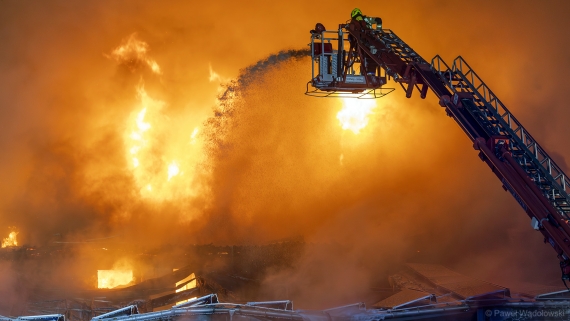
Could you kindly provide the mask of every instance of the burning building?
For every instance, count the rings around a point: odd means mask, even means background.
[[[568,313],[568,292],[555,287],[528,286],[523,289],[512,289],[462,275],[439,265],[427,264],[408,264],[389,278],[390,288],[371,288],[368,303],[362,302],[321,310],[294,310],[293,300],[271,300],[257,301],[251,292],[243,291],[247,284],[250,288],[258,286],[255,280],[242,277],[236,274],[224,274],[230,271],[205,272],[203,276],[188,273],[194,269],[188,266],[161,277],[148,280],[133,286],[118,289],[81,294],[84,298],[88,295],[105,296],[89,299],[67,299],[29,302],[25,308],[26,314],[44,314],[64,316],[69,320],[155,320],[226,316],[271,320],[275,318],[284,318],[306,320],[333,318],[356,318],[369,320],[388,319],[402,320],[417,319],[442,320],[503,320],[516,314],[527,313],[527,319],[536,317],[537,313],[564,318]],[[232,286],[236,291],[227,289]],[[269,293],[263,293],[266,299]],[[281,248],[286,249],[290,244]]]
[[[474,287],[473,296],[497,292],[486,299],[537,304],[550,289],[514,296],[510,285],[526,281],[558,285],[559,271],[544,248],[542,237],[533,232],[517,203],[507,197],[492,172],[484,170],[458,127],[443,116],[439,106],[391,95],[377,101],[315,100],[301,95],[311,74],[306,38],[316,16],[307,17],[307,3],[300,1],[278,4],[237,2],[205,3],[172,1],[167,4],[95,1],[67,4],[54,1],[35,3],[4,1],[0,5],[0,71],[0,147],[5,152],[0,160],[0,225],[18,227],[17,233],[2,235],[7,249],[0,252],[0,312],[6,315],[61,313],[72,319],[86,319],[134,304],[142,315],[164,307],[169,314],[176,303],[217,292],[220,302],[232,302],[255,315],[270,311],[249,302],[278,300],[278,317],[301,318],[285,300],[294,300],[296,308],[323,309],[351,302],[365,302],[345,309],[319,312],[321,316],[349,313],[371,317],[406,316],[421,304],[443,313],[442,305],[474,313],[471,296],[460,289],[474,281],[451,273],[440,264],[474,278],[488,280]],[[498,2],[461,3],[419,1],[404,14],[400,3],[372,4],[363,4],[364,13],[384,15],[384,25],[395,30],[421,52],[448,57],[463,54],[547,146],[562,146],[569,134],[563,91],[567,47],[559,34],[568,28],[566,3],[539,4],[522,0],[516,7]],[[320,18],[327,27],[350,17],[350,4],[332,1]],[[432,263],[444,278],[461,280],[457,287],[413,266],[400,267],[407,262]],[[567,168],[565,148],[552,148],[557,164]],[[460,28],[449,28],[449,17],[465,17]],[[520,33],[520,21],[532,21],[535,27]],[[529,39],[550,44],[552,51],[529,43]],[[277,250],[281,241],[304,239]],[[232,305],[214,306],[229,315]],[[533,95],[519,95],[522,87]],[[131,266],[115,265],[126,259]],[[104,273],[118,275],[119,282]]]

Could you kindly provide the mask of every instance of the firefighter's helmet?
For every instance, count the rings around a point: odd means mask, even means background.
[[[359,16],[362,16],[362,13],[360,9],[358,8],[354,8],[351,13],[351,18],[355,18]]]
[[[312,35],[313,34],[317,33],[315,34],[320,34],[324,31],[326,30],[326,29],[322,23],[317,23],[314,30],[311,30]]]

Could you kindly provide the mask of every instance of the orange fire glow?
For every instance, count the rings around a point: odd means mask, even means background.
[[[147,65],[151,69],[153,73],[160,74],[161,72],[160,67],[156,61],[148,57],[149,45],[143,41],[138,40],[136,34],[132,34],[127,40],[123,41],[122,45],[113,50],[109,57],[119,62],[125,63],[135,69],[137,63],[142,63]]]
[[[136,89],[137,102],[126,122],[124,141],[128,166],[131,171],[139,193],[143,198],[158,201],[190,196],[196,194],[196,187],[193,183],[198,166],[203,161],[202,144],[198,135],[200,131],[199,127],[191,127],[187,124],[201,125],[202,121],[190,118],[186,112],[181,115],[174,115],[165,111],[168,104],[164,101],[151,96],[145,87],[142,77],[140,83]],[[161,75],[161,69],[157,62],[148,55],[149,47],[147,43],[137,39],[136,35],[131,35],[123,44],[112,51],[108,57],[124,65],[134,68],[141,66],[150,68],[153,73]]]
[[[125,134],[125,142],[128,162],[130,166],[141,195],[146,198],[157,200],[163,200],[192,195],[193,191],[191,184],[198,165],[202,161],[201,145],[198,135],[200,131],[198,127],[188,129],[185,125],[185,120],[168,117],[162,110],[167,104],[161,100],[153,99],[145,89],[143,84],[136,89],[139,102],[128,120],[127,130]]]
[[[297,49],[309,52],[310,30],[319,21],[331,30],[348,19],[353,6],[345,1],[331,1],[324,10],[308,14],[306,1],[259,3],[255,9],[236,1],[174,1],[0,1],[0,37],[3,41],[0,62],[0,119],[2,156],[0,160],[0,214],[5,227],[0,234],[0,241],[13,239],[14,247],[0,248],[7,253],[27,243],[39,250],[22,252],[21,259],[8,263],[2,273],[0,291],[9,293],[13,285],[18,291],[1,304],[19,309],[38,286],[71,295],[85,284],[95,290],[97,270],[132,270],[135,278],[159,276],[170,263],[183,265],[198,258],[181,254],[194,251],[196,245],[261,245],[291,239],[305,248],[290,266],[270,268],[262,280],[262,291],[291,294],[298,302],[314,302],[315,307],[355,302],[373,285],[383,286],[393,265],[438,260],[467,273],[499,284],[536,278],[549,284],[560,277],[552,266],[553,254],[521,217],[520,209],[474,152],[468,138],[440,106],[433,91],[423,101],[415,88],[411,100],[395,81],[389,84],[397,90],[381,100],[319,99],[303,95],[311,75],[311,56],[274,59],[280,50]],[[460,53],[494,91],[563,167],[570,164],[568,110],[564,102],[567,43],[562,35],[569,25],[570,1],[547,1],[538,8],[536,2],[522,1],[514,8],[508,1],[420,1],[406,8],[407,15],[395,15],[402,7],[400,2],[383,2],[381,8],[370,1],[359,5],[366,15],[381,16],[388,27],[427,60],[438,54],[451,66]],[[111,267],[115,255],[130,255],[141,264],[125,268]],[[467,14],[471,17],[458,28],[448,28],[448,16]],[[546,39],[550,47],[528,46],[528,39]],[[211,273],[228,260],[212,255]],[[533,26],[520,33],[520,21],[532,21]],[[276,26],[288,26],[277,36],[270,35]],[[527,68],[545,53],[539,68]],[[276,256],[259,267],[282,261]],[[27,260],[33,254],[48,264]],[[22,235],[7,228],[15,224]],[[509,263],[518,269],[500,269]],[[455,228],[467,225],[486,228]]]
[[[175,284],[176,287],[180,287],[174,291],[177,293],[194,288],[197,286],[194,272],[187,277],[180,281]],[[176,305],[187,302],[196,298],[198,297],[193,297],[187,300],[183,300],[178,302],[176,302]],[[179,286],[182,284],[183,284],[185,285]],[[184,283],[186,282],[189,282],[185,284]]]
[[[354,134],[358,134],[365,127],[366,127],[369,121],[369,117],[377,106],[375,99],[366,99],[344,98],[342,99],[343,107],[337,114],[337,118],[340,122],[343,129],[352,131]]]
[[[14,231],[13,231],[11,232],[10,232],[8,237],[3,239],[2,242],[2,248],[18,246],[17,238],[18,232]]]
[[[107,289],[118,287],[116,286],[126,285],[133,281],[133,270],[98,270],[98,288],[109,288]]]

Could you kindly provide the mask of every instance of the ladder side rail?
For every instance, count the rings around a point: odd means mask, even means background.
[[[541,178],[540,169],[524,157],[526,152],[516,154],[517,148],[512,148],[513,158],[519,162],[520,166],[524,168],[528,175],[532,177],[538,185],[543,184],[541,189],[550,202],[563,217],[566,213],[570,212],[570,206],[568,202],[552,185],[550,180],[544,180],[544,174]],[[444,61],[439,55],[432,59],[431,65],[432,71],[440,76],[440,78],[445,85],[457,92],[458,88],[462,91],[471,91],[466,83],[460,83],[464,80],[458,77]],[[508,136],[513,136],[505,129],[509,127],[497,127],[498,131],[492,128],[493,122],[497,122],[493,113],[487,114],[484,104],[480,107],[485,111],[480,111],[475,108],[467,109],[471,114],[471,116],[475,118],[483,124],[490,135],[498,134]],[[494,96],[487,87],[483,87],[484,95],[489,99]],[[468,107],[473,104],[469,102],[463,102],[464,107]],[[476,74],[472,74],[467,80],[475,79]],[[552,168],[552,164],[548,164],[545,159],[541,161],[545,163]],[[565,180],[565,176],[559,177],[557,177]],[[508,121],[510,117],[503,117]],[[477,87],[482,88],[481,84]],[[534,140],[532,144],[534,147]],[[519,131],[524,132],[524,130]]]
[[[567,176],[538,143],[514,116],[487,86],[465,61],[462,57],[458,57],[455,61],[459,60],[459,64],[454,64],[462,73],[467,74],[463,70],[468,67],[467,73],[471,74],[473,80],[480,82],[483,88],[483,95],[493,108],[494,111],[503,119],[505,127],[510,129],[512,134],[520,139],[520,141],[531,153],[538,161],[543,169],[548,171],[551,177],[561,182],[558,184],[564,192],[570,190],[570,182],[568,182]],[[561,184],[563,180],[565,184]],[[474,85],[476,83],[470,82]]]
[[[545,196],[550,199],[552,204],[558,209],[563,216],[570,212],[570,207],[566,198],[560,194],[558,189],[554,185],[552,180],[547,179],[540,167],[535,165],[530,159],[525,158],[527,152],[519,148],[516,142],[511,141],[510,144],[513,157],[532,179],[536,182],[537,186],[540,186]],[[509,127],[500,126],[500,124],[496,125],[497,119],[493,113],[488,113],[486,106],[479,101],[477,102],[468,100],[463,103],[463,107],[468,107],[473,117],[477,118],[480,123],[484,124],[491,136],[496,135],[512,137],[511,133],[505,129]],[[552,171],[553,167],[549,158],[540,157],[540,163],[548,168],[548,173],[555,178],[565,179],[565,176],[559,174],[554,176]],[[465,90],[468,86],[466,85],[461,88]],[[533,141],[532,146],[535,146]]]
[[[416,62],[428,64],[428,62],[422,57],[406,43],[393,32],[389,29],[384,29],[380,31],[372,31],[377,33],[378,37],[386,43],[394,44],[398,46],[399,45],[407,55]],[[405,56],[400,53],[399,56]]]
[[[440,106],[445,107],[447,114],[455,120],[466,132],[472,142],[479,138],[483,138],[486,140],[490,137],[485,127],[479,122],[473,119],[481,115],[473,115],[473,113],[465,108],[457,108],[454,103],[451,108],[446,100],[452,100],[453,91],[451,93],[448,89],[453,88],[454,81],[457,81],[457,77],[446,62],[438,55],[431,60],[429,72],[446,88],[447,94],[446,92],[447,97],[439,96],[435,90],[434,91],[440,100]]]
[[[495,120],[493,116],[489,114],[486,110],[482,109],[475,103],[461,103],[462,109],[468,112],[473,120],[481,127],[483,131],[479,137],[483,137],[487,140],[492,136],[503,133],[497,131],[494,125]],[[467,87],[466,83],[446,64],[443,65],[447,68],[442,71],[441,63],[444,61],[438,56],[432,60],[431,68],[433,73],[440,76],[440,79],[446,87],[452,89],[452,93],[459,93],[470,92]],[[459,97],[455,98],[459,100]]]
[[[421,85],[426,87],[422,92],[422,98],[424,98],[428,88],[432,89],[438,98],[444,95],[449,95],[449,91],[430,70],[430,65],[418,54],[410,47],[392,32],[388,30],[362,30],[358,25],[351,23],[346,28],[347,32],[357,39],[357,45],[363,52],[380,66],[400,84],[407,83],[409,87],[417,86]],[[415,79],[412,70],[421,77]],[[392,47],[395,44],[397,48]]]
[[[412,62],[423,62],[427,64],[424,59],[420,56],[410,47],[398,37],[390,29],[376,30],[364,29],[357,23],[353,21],[342,27],[346,30],[346,33],[351,35],[357,42],[357,46],[363,50],[366,54],[383,68],[389,76],[393,77],[395,81],[400,83],[408,81],[406,71]],[[374,46],[374,51],[370,46]]]
[[[510,166],[498,158],[495,151],[493,151],[486,146],[486,141],[485,137],[481,137],[475,139],[474,147],[484,155],[482,158],[502,182],[505,189],[509,191],[530,217],[538,220],[542,223],[542,220],[548,220],[547,209],[539,199],[544,197],[539,191],[537,195],[531,191],[531,189],[525,188],[525,184],[534,184],[530,182],[524,182],[527,175],[523,172],[522,176],[516,173],[516,169]],[[568,240],[570,234],[567,227],[561,225],[547,224],[542,224],[539,231],[551,245],[556,252],[563,265],[567,264],[569,249],[567,248]],[[462,81],[461,76],[455,72],[437,55],[431,62],[431,68],[433,73],[439,76],[442,82],[449,88],[456,93],[458,91],[455,86],[457,82]],[[447,103],[449,109],[457,111],[458,109],[453,101],[448,100]],[[464,107],[472,103],[470,99],[463,99],[461,102]],[[469,118],[462,119],[456,118],[459,125],[463,126],[462,122]],[[470,114],[471,119],[477,119],[476,115]],[[469,89],[466,83],[463,89]]]
[[[387,74],[394,78],[397,81],[404,76],[404,73],[409,63],[404,59],[391,47],[387,44],[376,38],[359,30],[353,30],[347,29],[347,32],[351,34],[354,38],[358,39],[357,46],[361,49],[385,70]],[[368,42],[372,42],[379,46],[377,54],[372,53],[369,47],[362,43],[362,39],[364,39]]]
[[[557,193],[566,199],[566,202],[570,202],[570,198],[566,192],[570,184],[567,179],[567,176],[528,132],[493,93],[480,78],[460,56],[454,61],[453,70],[466,82],[469,88],[484,104],[487,109],[495,116],[496,121],[496,126],[501,126],[500,130],[507,131],[517,144],[516,148],[525,152],[525,156],[529,158],[542,175],[542,177],[547,179]],[[456,88],[450,87],[452,91],[457,92]],[[540,187],[539,181],[534,180],[536,184]],[[474,86],[480,82],[479,89]],[[466,73],[464,68],[468,68]],[[515,129],[511,126],[515,124]],[[567,215],[564,212],[560,214]],[[504,120],[507,118],[508,122]]]
[[[453,75],[451,69],[443,59],[438,55],[436,55],[432,60],[430,65],[433,72],[440,76],[440,78],[445,85],[450,88],[452,87],[452,77]]]

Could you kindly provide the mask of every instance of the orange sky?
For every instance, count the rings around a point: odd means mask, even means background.
[[[363,285],[396,263],[418,261],[444,264],[459,271],[496,282],[558,282],[558,264],[554,253],[530,227],[528,218],[481,160],[457,125],[440,109],[434,96],[405,98],[401,89],[381,100],[368,126],[358,135],[343,131],[336,118],[341,102],[304,96],[305,84],[310,78],[309,59],[293,60],[262,71],[231,103],[231,112],[215,117],[222,84],[239,76],[240,70],[281,49],[304,49],[316,21],[332,29],[348,19],[355,2],[335,1],[325,3],[246,1],[224,1],[199,4],[185,1],[85,1],[74,3],[53,0],[37,2],[0,1],[0,150],[0,235],[9,234],[8,226],[17,226],[23,244],[46,244],[58,233],[67,241],[121,234],[130,242],[148,245],[185,243],[252,244],[301,235],[309,242],[345,244],[342,255],[351,259],[331,265],[330,275],[352,271]],[[570,113],[566,110],[567,74],[570,70],[567,14],[570,5],[563,1],[438,1],[408,3],[364,1],[357,4],[365,14],[382,16],[385,27],[393,30],[428,61],[437,53],[449,62],[461,54],[549,153],[567,170]],[[141,87],[157,106],[149,107],[145,120],[151,124],[143,168],[133,169],[128,151],[132,146],[131,131],[141,110]],[[148,45],[146,56],[160,65],[160,73],[154,73],[145,62],[113,58],[112,52],[132,36]],[[177,162],[183,173],[166,182],[166,165]],[[319,255],[303,258],[297,276],[313,273],[310,262]],[[151,181],[157,198],[143,191]],[[198,127],[197,144],[191,146],[191,134]],[[210,68],[222,78],[211,80]],[[323,259],[336,261],[325,253]]]

